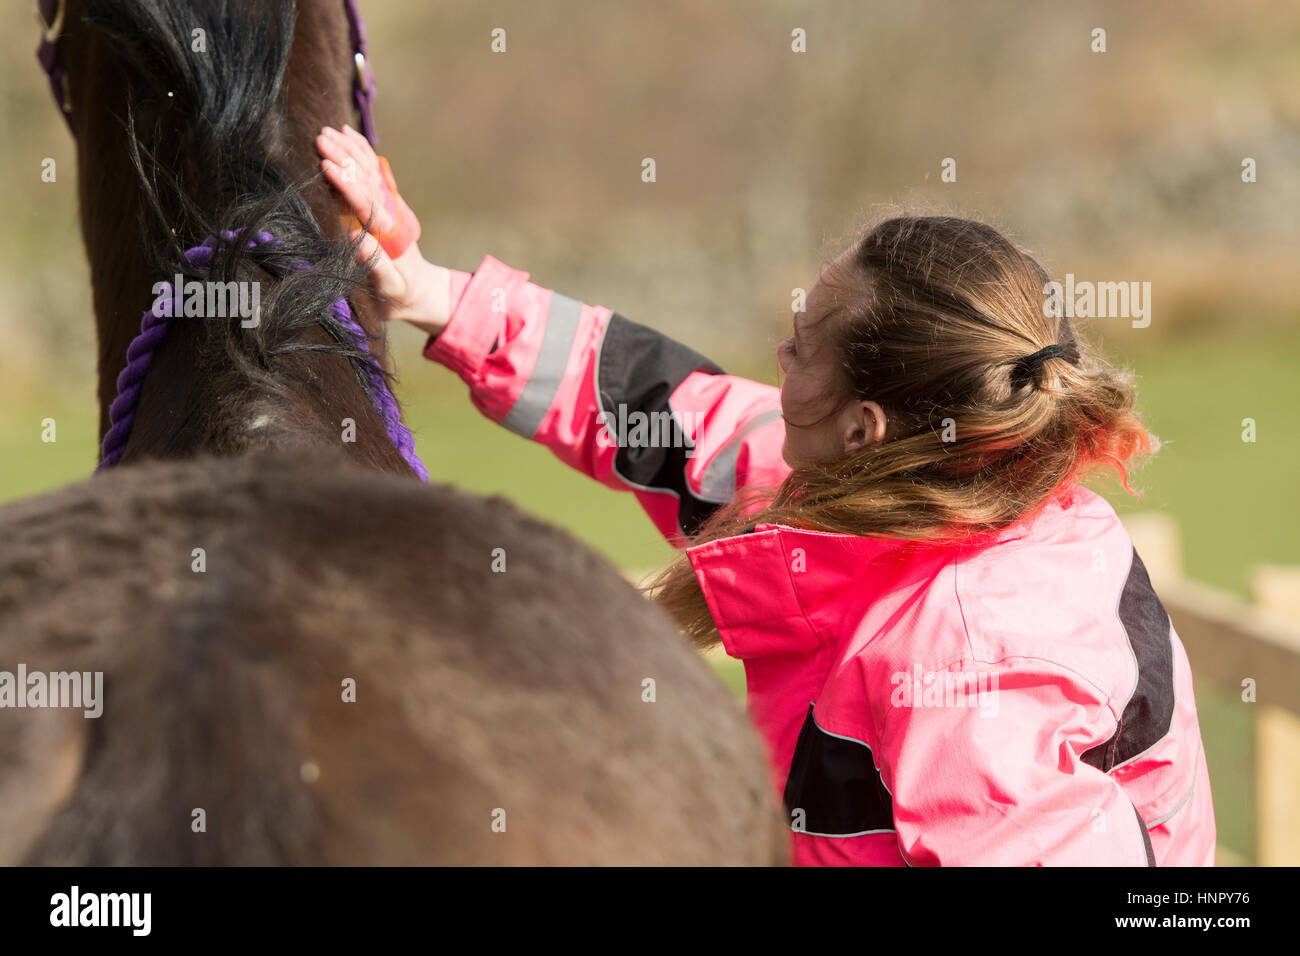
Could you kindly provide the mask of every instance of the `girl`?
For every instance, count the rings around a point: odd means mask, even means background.
[[[473,274],[432,266],[417,251],[418,226],[364,138],[348,129],[321,131],[323,170],[373,235],[355,234],[387,316],[412,321],[432,333],[423,354],[459,373],[480,411],[608,486],[632,490],[661,532],[685,551],[655,582],[655,596],[701,646],[717,643],[745,663],[750,711],[770,750],[772,779],[789,813],[793,858],[798,864],[1012,864],[1213,865],[1215,824],[1187,657],[1125,531],[1108,503],[1078,483],[1096,465],[1110,465],[1124,478],[1128,461],[1151,449],[1127,384],[1045,309],[1046,272],[988,225],[952,218],[892,218],[867,232],[823,271],[777,354],[785,383],[778,389],[725,374],[706,358],[642,325],[530,283],[527,275],[487,256]]]

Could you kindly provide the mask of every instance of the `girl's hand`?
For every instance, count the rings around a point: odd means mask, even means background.
[[[396,185],[386,161],[376,155],[366,139],[347,125],[341,131],[325,126],[316,140],[324,174],[348,204],[356,218],[349,232],[354,241],[359,239],[358,260],[372,263],[371,284],[380,301],[380,310],[386,320],[405,319],[436,335],[447,323],[450,310],[450,271],[425,261],[416,244],[420,229],[418,220],[397,192]],[[361,223],[369,223],[369,233],[364,232]]]

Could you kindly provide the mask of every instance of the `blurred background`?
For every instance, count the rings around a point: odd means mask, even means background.
[[[1100,486],[1154,553],[1170,593],[1194,595],[1170,610],[1179,629],[1242,651],[1212,661],[1189,639],[1218,816],[1221,863],[1300,862],[1300,837],[1273,829],[1297,793],[1296,713],[1254,668],[1279,646],[1294,675],[1300,533],[1300,324],[1294,287],[1300,232],[1300,5],[1256,2],[1038,4],[741,0],[582,3],[574,1],[363,2],[376,85],[379,140],[424,228],[421,248],[431,261],[472,271],[487,253],[531,273],[534,281],[656,327],[707,354],[729,371],[776,383],[775,345],[789,329],[791,289],[809,286],[866,221],[890,210],[954,213],[991,222],[1034,253],[1056,278],[1151,282],[1151,326],[1136,330],[1126,318],[1075,322],[1078,329],[1138,375],[1140,408],[1164,449],[1133,478],[1140,497]],[[0,170],[10,225],[0,239],[0,502],[85,478],[96,461],[93,330],[88,275],[77,222],[75,152],[34,57],[38,26],[15,8],[0,41]],[[456,376],[419,358],[423,336],[403,327],[391,337],[409,420],[434,479],[509,498],[579,535],[637,577],[672,555],[630,498],[599,487],[478,416]],[[1222,617],[1182,622],[1202,595]],[[40,442],[41,419],[56,418],[58,442]],[[1264,635],[1231,630],[1246,611]],[[740,671],[719,661],[724,678],[743,693]],[[1243,679],[1259,681],[1258,701],[1242,701]],[[41,182],[44,158],[57,160],[57,182]],[[491,52],[492,29],[506,30],[506,53]],[[657,182],[641,181],[643,158],[656,160]],[[956,160],[956,182],[940,182],[942,161]],[[1258,182],[1242,182],[1244,158],[1255,160]],[[1105,29],[1106,53],[1092,53],[1094,28]],[[806,53],[791,51],[794,29],[806,31]],[[1255,441],[1243,441],[1243,419],[1255,422]]]

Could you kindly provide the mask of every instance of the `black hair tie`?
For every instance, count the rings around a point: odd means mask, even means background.
[[[1013,366],[1011,379],[1013,386],[1018,388],[1031,382],[1037,387],[1039,380],[1038,371],[1046,360],[1053,358],[1069,358],[1068,354],[1063,347],[1058,344],[1051,344],[1029,355],[1016,360]]]

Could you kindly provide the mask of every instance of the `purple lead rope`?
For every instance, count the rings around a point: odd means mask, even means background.
[[[110,426],[101,443],[101,458],[95,472],[114,467],[122,457],[131,434],[143,384],[154,355],[177,311],[178,294],[169,280],[165,292],[157,296],[151,308],[143,314],[140,331],[127,348],[127,363],[117,378],[117,392],[109,411]],[[415,450],[414,437],[402,420],[399,408],[383,374],[373,362],[365,364],[372,404],[384,425],[386,435],[419,479],[428,483],[428,472]],[[348,331],[356,345],[369,355],[368,335],[352,315],[346,299],[339,299],[331,307],[336,318]],[[209,265],[213,254],[212,238],[185,251],[185,259],[192,268],[199,269]],[[249,249],[273,240],[271,234],[264,231],[248,243]],[[223,231],[222,236],[228,239],[235,237],[235,232]],[[310,268],[304,263],[299,268]]]

